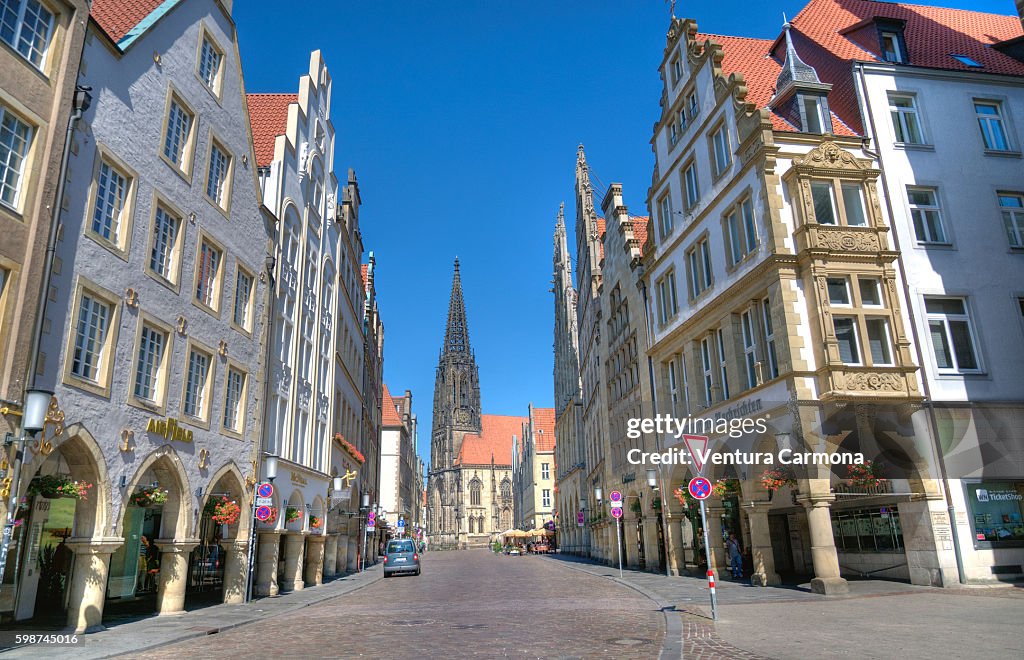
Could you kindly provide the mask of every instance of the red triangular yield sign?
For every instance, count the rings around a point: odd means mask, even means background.
[[[683,439],[690,457],[697,472],[697,474],[703,476],[704,464],[704,458],[706,454],[710,439],[706,436],[688,435],[683,434]]]

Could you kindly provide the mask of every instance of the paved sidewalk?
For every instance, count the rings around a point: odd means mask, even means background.
[[[14,658],[50,658],[65,653],[77,659],[105,658],[119,656],[137,656],[143,651],[193,638],[214,634],[299,610],[336,597],[348,594],[378,581],[383,577],[383,563],[368,567],[362,572],[335,579],[328,583],[272,598],[264,598],[240,605],[216,605],[165,617],[151,616],[113,625],[101,631],[79,636],[80,643],[76,646],[25,646],[0,650],[0,654]]]

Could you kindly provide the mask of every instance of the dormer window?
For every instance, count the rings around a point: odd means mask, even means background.
[[[821,96],[800,94],[798,98],[802,125],[805,132],[818,134],[829,133],[833,131],[831,116],[825,98]]]
[[[880,44],[882,56],[885,61],[895,63],[907,63],[906,51],[903,33],[902,29],[890,28],[885,28],[880,31]]]

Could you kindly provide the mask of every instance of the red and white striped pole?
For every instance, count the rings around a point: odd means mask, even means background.
[[[700,501],[700,508],[703,532],[705,551],[705,555],[708,568],[707,574],[708,578],[710,595],[712,616],[713,620],[718,621],[717,599],[715,590],[714,573],[712,569],[712,551],[709,540],[705,502],[702,498]]]

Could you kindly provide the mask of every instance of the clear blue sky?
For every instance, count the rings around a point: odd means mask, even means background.
[[[621,182],[630,212],[646,216],[645,197],[654,164],[650,143],[661,91],[658,70],[669,22],[669,6],[662,1],[530,2],[245,2],[233,3],[248,92],[292,92],[308,66],[309,52],[321,48],[333,78],[333,118],[337,134],[335,163],[341,181],[348,166],[356,169],[363,201],[361,220],[365,246],[377,255],[377,287],[385,328],[385,379],[393,393],[410,389],[420,422],[419,451],[428,461],[434,376],[445,324],[453,258],[460,257],[471,340],[479,366],[484,412],[525,415],[527,404],[553,406],[553,301],[550,289],[553,228],[559,202],[566,201],[571,232],[574,215],[573,180],[577,144],[584,143],[591,168],[602,183]],[[783,11],[792,17],[805,3],[722,0],[711,3],[678,2],[675,14],[696,18],[702,31],[768,38],[779,34]],[[1014,15],[1013,0],[941,0],[932,4]]]

